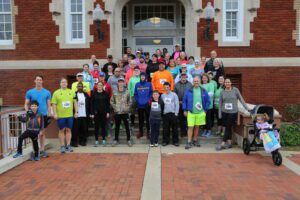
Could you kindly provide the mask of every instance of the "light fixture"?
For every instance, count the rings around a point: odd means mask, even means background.
[[[105,19],[104,11],[101,9],[100,4],[97,4],[95,9],[93,11],[93,19],[96,24],[96,29],[98,34],[98,38],[99,42],[103,41],[104,39],[104,32],[101,32],[101,21]]]
[[[161,18],[157,17],[152,17],[151,19],[150,17],[150,22],[153,24],[160,24],[161,20]]]
[[[207,5],[204,10],[204,16],[206,20],[207,24],[207,26],[205,30],[204,31],[204,36],[205,40],[209,40],[210,28],[211,22],[215,15],[215,11],[213,6],[212,6],[211,2],[208,2]]]
[[[160,39],[155,39],[154,38],[153,43],[158,45],[159,43],[160,45],[161,41]]]

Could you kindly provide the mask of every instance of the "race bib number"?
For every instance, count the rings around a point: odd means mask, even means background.
[[[195,108],[200,111],[201,109],[202,111],[202,104],[199,102],[198,102],[195,104]]]
[[[160,84],[163,85],[166,81],[166,79],[160,79]]]
[[[98,82],[98,78],[94,78],[94,83],[97,84]]]
[[[171,104],[172,100],[171,98],[165,98],[164,103],[167,104]]]
[[[85,106],[85,102],[81,102],[83,101],[79,102],[78,103],[79,108],[80,107],[84,107]]]
[[[70,108],[71,104],[70,101],[64,101],[66,102],[62,102],[62,107],[65,108]]]
[[[213,92],[209,92],[208,95],[211,97],[213,97],[214,93]]]
[[[152,78],[154,73],[150,73],[150,77]]]
[[[233,104],[231,103],[225,103],[225,109],[228,110],[233,110]]]
[[[158,109],[158,104],[159,106],[158,102],[152,102],[152,108],[154,109]]]

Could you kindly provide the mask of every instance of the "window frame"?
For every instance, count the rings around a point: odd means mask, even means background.
[[[122,30],[128,30],[129,28],[129,8],[128,4],[124,6],[122,10],[121,17]],[[127,11],[126,15],[126,19],[127,23],[126,21],[126,27],[123,27],[123,9],[126,9],[126,13]]]
[[[0,15],[8,15],[6,14],[10,15],[11,32],[11,39],[9,40],[0,40],[0,44],[1,46],[4,45],[2,46],[7,45],[13,45],[14,30],[13,25],[14,27],[13,20],[13,7],[12,3],[14,3],[10,0],[9,3],[10,1],[10,12],[2,11],[0,11]],[[4,24],[9,24],[5,22],[4,22]]]
[[[85,6],[85,2],[84,0],[80,0],[82,3],[82,11],[80,12],[71,12],[71,0],[65,0],[65,33],[66,43],[69,44],[85,44],[86,42],[86,19]],[[71,15],[75,14],[73,15],[80,14],[82,15],[82,39],[73,39],[72,33],[73,35],[72,23],[72,19]]]
[[[181,29],[185,29],[186,27],[186,10],[183,4],[181,4],[180,7],[180,27]],[[183,18],[181,17],[184,17],[184,26],[182,26]],[[184,16],[182,16],[183,14],[184,11]]]
[[[172,30],[177,29],[177,25],[176,8],[176,3],[164,3],[154,4],[156,3],[143,4],[137,3],[139,4],[133,4],[132,7],[132,29],[135,30],[154,30],[152,29],[161,30]],[[135,24],[135,7],[139,7],[137,6],[172,6],[174,11],[174,26],[170,27],[136,27]]]
[[[226,42],[241,42],[243,41],[244,33],[244,0],[237,0],[238,2],[238,9],[233,9],[227,10],[226,8],[226,4],[228,0],[224,0],[223,3],[223,10],[222,14],[223,22],[223,41]],[[226,21],[226,16],[227,12],[233,12],[236,11],[237,13],[237,37],[227,36],[226,33],[227,25]]]

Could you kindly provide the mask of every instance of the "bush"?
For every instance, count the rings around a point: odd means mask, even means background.
[[[281,138],[281,143],[285,146],[296,146],[300,145],[300,125],[299,121],[298,123],[294,122],[296,123],[282,123],[281,126],[280,130]]]
[[[285,106],[284,111],[285,121],[295,121],[299,119],[300,119],[300,104],[289,104]]]

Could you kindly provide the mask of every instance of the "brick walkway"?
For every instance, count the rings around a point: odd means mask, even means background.
[[[300,154],[295,154],[290,157],[289,158],[290,160],[298,164],[299,166],[300,164]]]
[[[37,199],[41,200],[46,199],[54,200],[59,199],[93,199],[97,200],[102,199],[122,199],[127,200],[140,199],[147,158],[147,154],[70,154],[62,155],[54,153],[49,158],[44,159],[40,162],[33,162],[29,161],[14,169],[0,176],[0,199],[30,199],[32,200]]]
[[[295,200],[300,198],[300,177],[288,169],[284,166],[278,167],[274,166],[270,157],[263,157],[259,155],[254,155],[246,156],[242,154],[180,154],[168,155],[164,154],[162,157],[162,200],[184,199],[191,200],[199,200],[203,199],[212,200],[240,200],[255,199],[259,200],[276,199],[284,199]]]

